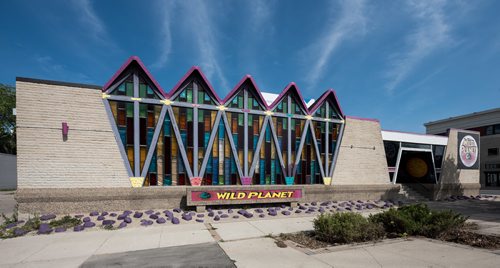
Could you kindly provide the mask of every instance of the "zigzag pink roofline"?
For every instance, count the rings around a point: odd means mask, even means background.
[[[298,95],[302,107],[307,114],[312,114],[323,102],[327,100],[327,97],[333,94],[334,100],[342,117],[345,117],[340,105],[336,94],[334,90],[330,89],[323,93],[318,100],[314,102],[314,103],[309,110],[300,91],[294,82],[289,83],[273,102],[273,103],[268,106],[262,95],[253,78],[249,75],[245,75],[232,90],[228,93],[224,99],[221,99],[217,94],[204,74],[198,66],[191,67],[186,73],[176,84],[169,93],[166,93],[149,71],[142,62],[138,56],[130,56],[125,62],[103,87],[101,91],[106,91],[131,64],[137,63],[158,90],[165,98],[169,98],[179,90],[180,90],[183,83],[196,73],[199,74],[203,82],[207,85],[208,89],[216,99],[218,105],[225,104],[241,87],[248,79],[254,87],[258,97],[267,110],[273,110],[276,106],[287,93],[292,90]]]

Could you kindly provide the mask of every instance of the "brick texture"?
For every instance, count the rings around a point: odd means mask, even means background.
[[[347,118],[345,125],[344,134],[342,139],[338,157],[332,180],[332,185],[339,185],[354,184],[358,185],[367,184],[389,184],[390,182],[380,126],[379,122],[349,118]]]
[[[18,189],[27,188],[81,188],[116,187],[130,187],[128,175],[102,101],[100,90],[86,88],[52,85],[17,81],[16,86],[17,101],[16,106],[17,111]],[[69,127],[69,134],[66,141],[63,140],[61,126],[62,122],[67,122]]]

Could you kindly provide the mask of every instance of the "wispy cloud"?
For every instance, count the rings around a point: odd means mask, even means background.
[[[175,6],[175,1],[160,1],[158,4],[158,8],[160,12],[162,17],[160,35],[160,47],[161,51],[159,56],[157,60],[153,63],[152,67],[158,69],[164,67],[168,61],[172,50],[172,35],[171,26],[173,19],[174,12]]]
[[[214,23],[214,18],[219,15],[208,8],[205,1],[183,1],[182,3],[185,14],[186,23],[189,29],[194,29],[191,33],[193,36],[194,42],[198,49],[200,60],[200,65],[209,79],[216,77],[220,82],[224,89],[229,89],[229,85],[218,60],[220,55],[218,49],[217,37],[218,33],[216,29],[216,25]]]
[[[306,81],[310,87],[314,87],[318,81],[324,74],[328,66],[329,61],[337,49],[346,41],[357,36],[357,34],[364,34],[365,32],[367,18],[365,13],[366,5],[365,0],[347,0],[340,3],[340,12],[337,17],[332,14],[332,20],[331,18],[327,24],[327,31],[321,34],[322,37],[312,44],[307,50],[307,58],[313,60],[312,64],[307,64],[311,67],[306,76]],[[331,7],[332,13],[335,11],[336,5]]]
[[[93,81],[86,75],[80,72],[75,72],[68,69],[65,65],[58,63],[50,56],[45,56],[35,55],[35,61],[40,65],[40,69],[44,71],[44,75],[50,79],[66,80],[71,81],[86,83],[93,83]]]
[[[452,42],[452,37],[450,33],[450,25],[447,21],[444,13],[444,9],[446,4],[445,0],[435,0],[431,1],[415,1],[409,2],[410,12],[417,22],[417,26],[415,30],[408,35],[406,39],[406,46],[403,52],[397,53],[390,56],[390,66],[385,75],[390,79],[386,86],[387,93],[392,93],[399,85],[403,81],[407,78],[420,62],[437,50],[444,47]]]
[[[261,34],[265,32],[272,34],[275,29],[273,24],[269,24],[269,19],[270,20],[273,14],[273,7],[272,9],[273,2],[266,0],[254,0],[252,1],[248,1],[249,8],[248,10],[250,19],[249,21],[252,32]]]
[[[112,47],[116,48],[116,44],[111,40],[104,24],[97,14],[92,4],[89,0],[71,0],[74,10],[76,10],[78,15],[77,18],[81,25],[81,31],[86,34],[95,41],[103,45]]]

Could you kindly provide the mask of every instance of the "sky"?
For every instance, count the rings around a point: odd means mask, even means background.
[[[425,133],[423,123],[500,106],[500,0],[368,1],[356,0],[340,1],[254,0],[114,1],[100,0],[44,1],[4,0],[0,2],[0,60],[0,83],[14,85],[16,76],[99,85],[104,85],[126,60],[133,55],[138,56],[167,93],[193,65],[199,66],[220,96],[224,97],[244,75],[251,74],[261,91],[278,93],[291,82],[295,82],[306,100],[320,96],[326,90],[332,88],[336,91],[343,111],[347,115],[379,119],[383,129]]]

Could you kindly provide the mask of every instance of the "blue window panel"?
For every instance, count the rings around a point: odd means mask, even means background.
[[[165,117],[163,128],[164,134],[164,136],[170,137],[171,135],[171,122],[167,115],[166,117]]]
[[[157,160],[156,153],[152,156],[151,160],[150,165],[148,170],[151,172],[156,172],[157,170]]]
[[[122,141],[122,142],[125,146],[126,144],[127,131],[125,127],[119,127],[119,131],[120,137]]]
[[[225,184],[228,185],[230,184],[230,162],[231,162],[229,158],[225,158],[224,163],[224,176]]]
[[[163,180],[163,184],[164,186],[168,186],[172,185],[172,182],[171,175],[165,175]]]
[[[206,132],[204,135],[204,144],[201,145],[204,147],[208,146],[209,141],[210,137],[210,133]],[[205,149],[207,149],[206,147]]]
[[[147,145],[151,145],[151,142],[153,138],[154,133],[154,129],[153,128],[149,128],[147,131]]]
[[[270,182],[271,184],[275,184],[276,174],[276,163],[275,161],[271,161],[271,178]]]

